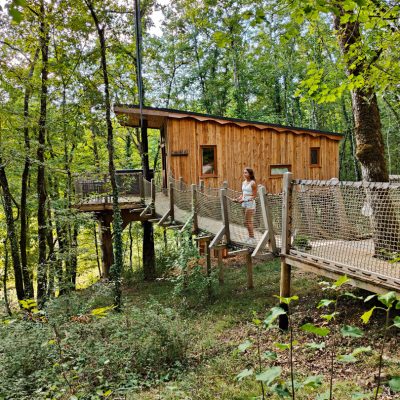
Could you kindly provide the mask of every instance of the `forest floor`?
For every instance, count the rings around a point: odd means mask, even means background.
[[[0,380],[9,379],[0,392],[0,399],[50,398],[75,399],[200,400],[222,399],[229,400],[261,399],[260,383],[256,381],[254,375],[239,381],[235,377],[245,369],[258,369],[257,336],[259,340],[261,353],[272,351],[278,353],[275,360],[262,359],[262,370],[279,365],[282,369],[282,378],[287,381],[290,375],[288,350],[280,350],[275,343],[287,343],[290,335],[277,329],[258,329],[252,321],[256,316],[263,321],[269,309],[279,302],[274,296],[279,293],[279,260],[256,265],[254,269],[255,288],[248,291],[246,269],[240,257],[227,261],[224,286],[214,282],[212,299],[196,294],[176,295],[173,281],[161,279],[147,284],[134,276],[124,290],[124,309],[121,314],[105,311],[105,318],[95,319],[88,309],[105,306],[108,300],[99,300],[97,290],[92,288],[79,291],[71,302],[64,299],[61,306],[56,299],[47,312],[48,321],[55,320],[54,327],[42,327],[37,335],[25,339],[29,353],[35,353],[34,341],[43,341],[46,334],[50,343],[58,346],[53,353],[43,353],[49,346],[39,343],[34,360],[26,360],[26,350],[22,361],[6,346],[7,340],[16,340],[18,330],[15,323],[4,324],[0,331],[0,354],[6,355],[0,363]],[[330,298],[321,288],[319,277],[294,270],[291,291],[300,297],[291,308],[294,340],[298,341],[293,350],[294,374],[297,382],[302,382],[309,376],[321,375],[321,384],[312,384],[296,390],[296,400],[328,399],[330,361],[332,337],[336,338],[336,355],[351,354],[354,348],[363,349],[355,361],[345,363],[334,360],[334,400],[373,399],[373,391],[377,384],[378,362],[385,316],[383,311],[375,310],[369,324],[363,325],[360,316],[378,302],[367,302],[349,297],[341,298],[338,307],[338,324],[357,326],[365,332],[361,338],[342,337],[339,333],[325,338],[314,336],[299,329],[305,323],[321,324],[321,315],[333,310],[315,308],[321,299]],[[385,339],[382,391],[378,399],[400,399],[400,393],[391,392],[387,382],[394,376],[400,376],[400,329],[391,329]],[[157,353],[166,352],[162,340],[170,342],[174,332],[187,335],[181,338],[186,347],[173,362],[174,350],[172,346],[172,367],[157,369]],[[138,360],[142,357],[147,366],[138,375],[120,372],[128,351]],[[24,385],[15,377],[23,370],[33,373],[24,363],[40,363],[39,357],[44,357],[41,375],[36,371],[32,379],[25,380]],[[147,314],[154,304],[169,312],[157,312],[149,316]],[[349,287],[345,287],[352,294],[365,297],[368,293]],[[280,398],[266,387],[265,399]],[[247,341],[253,343],[244,351],[239,351],[238,346]],[[9,367],[11,362],[17,362],[15,373]],[[61,314],[68,312],[68,317],[57,321]],[[35,330],[23,328],[28,336]],[[140,347],[148,349],[143,357]],[[157,340],[152,335],[153,331],[158,331]],[[164,326],[170,320],[174,327]],[[132,310],[137,310],[136,317],[132,317]],[[12,395],[7,388],[14,387]],[[13,332],[6,331],[14,325]]]
[[[185,312],[190,312],[190,323],[197,333],[197,337],[189,350],[192,366],[174,382],[168,382],[146,391],[129,395],[128,399],[188,399],[210,400],[215,399],[233,399],[240,400],[261,398],[260,384],[254,378],[246,378],[239,382],[235,377],[246,368],[257,368],[257,353],[254,345],[244,352],[238,352],[238,346],[248,340],[257,343],[257,328],[252,322],[255,312],[262,321],[270,308],[277,305],[278,300],[273,296],[279,294],[279,260],[256,265],[254,271],[255,289],[247,290],[246,270],[242,259],[226,260],[225,281],[224,286],[216,286],[213,301],[190,305]],[[354,348],[371,346],[372,351],[362,354],[356,363],[341,363],[335,361],[334,374],[334,399],[370,399],[377,380],[379,356],[378,351],[382,342],[382,327],[385,322],[384,312],[377,313],[367,326],[362,326],[361,315],[372,307],[371,303],[366,304],[361,300],[345,297],[337,308],[339,312],[338,323],[357,326],[364,330],[365,334],[362,338],[354,339],[344,338],[339,334],[334,335],[337,341],[337,354],[350,354]],[[321,299],[330,298],[320,287],[320,277],[294,269],[291,292],[300,298],[293,307],[294,339],[300,343],[294,347],[294,375],[300,381],[310,375],[323,375],[321,386],[317,389],[309,388],[299,390],[296,396],[298,400],[313,399],[325,399],[329,381],[330,353],[328,340],[324,349],[313,350],[305,346],[306,342],[325,342],[322,338],[306,336],[298,327],[306,322],[321,323],[321,314],[327,314],[316,308]],[[384,388],[379,399],[400,399],[400,395],[390,391],[386,382],[393,376],[400,375],[400,330],[392,330],[386,339],[383,376]],[[263,361],[263,370],[271,365],[281,365],[285,379],[289,377],[289,363],[288,350],[278,350],[274,343],[288,343],[289,335],[277,329],[260,331],[261,352],[274,351],[278,352],[276,361]],[[168,285],[140,284],[130,290],[129,300],[138,306],[149,294],[167,306],[177,307],[176,299],[171,298]],[[345,290],[359,296],[366,296],[371,294],[346,285]],[[271,392],[266,392],[265,399],[279,399]]]

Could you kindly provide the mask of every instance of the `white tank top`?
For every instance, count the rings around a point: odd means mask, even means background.
[[[249,197],[253,197],[253,191],[252,184],[255,183],[253,180],[248,182],[246,181],[245,180],[242,184],[243,200],[249,200]]]

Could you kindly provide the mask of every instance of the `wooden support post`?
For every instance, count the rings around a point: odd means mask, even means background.
[[[179,190],[180,190],[182,191],[184,187],[184,184],[183,177],[179,177]]]
[[[197,188],[195,184],[192,184],[191,186],[192,198],[192,205],[193,225],[193,229],[194,233],[197,233],[199,229],[198,225],[197,210]]]
[[[292,173],[289,172],[284,174],[283,183],[282,221],[282,238],[281,261],[280,293],[281,297],[291,297],[291,266],[286,263],[285,255],[289,254],[290,249],[292,225],[292,193],[293,189],[292,182],[293,177]],[[279,327],[287,331],[289,322],[287,314],[279,316]],[[281,302],[280,307],[287,311],[288,311],[288,306]]]
[[[246,258],[247,276],[247,287],[249,290],[254,288],[253,275],[253,266],[252,257],[250,252],[247,252],[246,254]]]
[[[228,182],[226,181],[224,181],[222,185],[223,188],[226,189],[228,188]]]
[[[206,260],[206,266],[207,280],[207,284],[208,298],[211,299],[212,297],[212,288],[211,271],[212,273],[211,264],[211,249],[209,248],[209,244],[210,240],[207,240],[205,244]]]
[[[230,232],[229,225],[228,210],[227,203],[226,190],[227,189],[224,188],[220,189],[220,197],[221,205],[222,217],[223,223],[225,230],[226,243],[229,244],[230,242]]]
[[[260,201],[262,216],[265,228],[269,233],[269,250],[274,254],[277,252],[275,236],[272,219],[271,210],[269,206],[268,201],[266,190],[265,186],[260,185],[258,190],[259,192]]]
[[[111,224],[112,216],[109,214],[102,214],[100,217],[99,231],[100,235],[101,246],[102,256],[102,277],[106,279],[110,278],[110,270],[112,265],[114,261],[113,254],[112,236],[111,229]]]
[[[199,189],[201,193],[204,193],[204,186],[205,188],[204,180],[200,180],[199,185]]]
[[[154,179],[151,179],[151,202],[154,208],[156,196],[156,188]]]
[[[218,246],[217,248],[218,264],[218,268],[219,274],[218,276],[219,284],[222,285],[224,284],[224,267],[222,253],[225,248],[225,246]]]
[[[174,188],[172,180],[170,183],[169,181],[169,192],[170,208],[170,212],[169,214],[171,218],[171,221],[174,221]]]

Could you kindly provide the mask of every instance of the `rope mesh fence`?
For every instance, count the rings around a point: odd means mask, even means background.
[[[354,182],[339,182],[334,184],[302,181],[298,181],[293,185],[292,210],[293,215],[292,240],[292,247],[295,251],[319,257],[325,260],[385,276],[400,279],[400,223],[400,184],[381,184]]]
[[[181,222],[185,223],[190,217],[192,213],[192,192],[186,189],[180,190],[174,187],[173,191],[174,201],[174,219]],[[185,188],[189,187],[186,185],[181,185],[181,187]]]
[[[200,229],[210,233],[216,234],[220,229],[222,225],[222,213],[220,197],[219,192],[215,195],[211,195],[197,191],[196,196],[197,213],[198,225]]]
[[[145,179],[143,179],[143,187],[145,203],[148,204],[151,202],[152,186],[151,182]]]

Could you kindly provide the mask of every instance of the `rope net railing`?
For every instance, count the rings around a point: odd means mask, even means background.
[[[388,183],[383,184],[360,182],[336,182],[296,181],[293,185],[292,206],[293,223],[292,228],[292,251],[306,254],[362,271],[371,272],[378,275],[400,279],[400,184]]]
[[[218,191],[212,195],[203,192],[197,191],[196,194],[196,206],[198,225],[199,228],[204,231],[215,234],[218,232],[221,227],[222,221],[222,210],[220,196]]]
[[[192,213],[192,194],[191,190],[187,190],[188,185],[182,185],[181,183],[182,190],[175,188],[173,193],[174,205],[174,219],[184,223],[191,217]]]
[[[147,180],[144,177],[143,180],[143,196],[145,200],[146,205],[147,204],[151,203],[152,199],[152,185],[151,181]]]
[[[88,203],[98,203],[109,202],[112,194],[112,188],[110,178],[108,174],[93,173],[91,174],[85,174],[74,177],[75,194],[78,201]],[[137,171],[122,170],[120,171],[116,171],[115,175],[119,193],[120,201],[128,201],[126,200],[140,195],[140,180],[142,177],[142,173]]]

